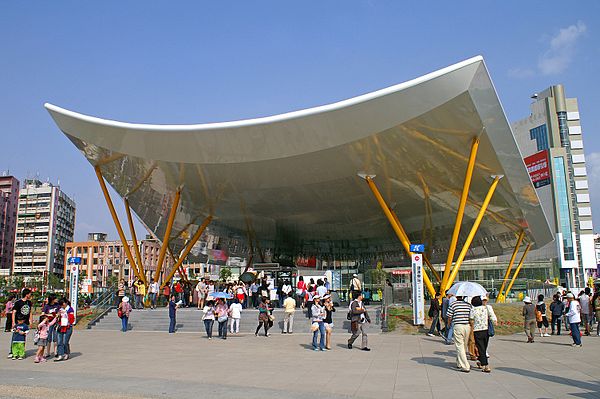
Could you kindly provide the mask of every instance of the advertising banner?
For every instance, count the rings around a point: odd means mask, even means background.
[[[547,185],[551,182],[549,165],[548,156],[548,150],[544,150],[523,159],[526,165],[526,166],[533,184],[535,188],[539,188]]]
[[[412,259],[412,291],[413,313],[413,325],[425,325],[424,312],[424,293],[422,269],[423,265],[422,254],[417,253],[413,253],[411,257]]]

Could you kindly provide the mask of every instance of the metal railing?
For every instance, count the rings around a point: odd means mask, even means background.
[[[88,330],[92,327],[108,313],[112,309],[116,307],[115,302],[117,296],[117,290],[113,287],[108,287],[104,292],[96,297],[92,302],[90,306],[92,316],[90,321],[87,326]]]

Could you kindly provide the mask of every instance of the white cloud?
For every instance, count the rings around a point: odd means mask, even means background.
[[[583,21],[578,21],[577,24],[571,25],[566,28],[560,29],[558,33],[550,39],[550,47],[540,58],[538,64],[538,68],[543,75],[550,75],[559,74],[566,70],[572,61],[575,53],[575,49],[578,39],[586,32],[587,28]]]
[[[561,28],[556,35],[552,36],[547,42],[549,46],[541,55],[538,61],[537,68],[523,68],[519,67],[513,68],[508,71],[508,76],[513,78],[522,79],[529,78],[535,76],[538,72],[543,75],[555,75],[564,72],[569,66],[573,60],[578,40],[585,34],[587,28],[584,22],[578,20],[578,22],[565,28]]]
[[[527,68],[513,68],[508,71],[509,78],[510,77],[522,79],[523,78],[527,78],[531,77],[535,75],[535,71],[533,69]]]

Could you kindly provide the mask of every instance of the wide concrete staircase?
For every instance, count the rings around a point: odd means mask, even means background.
[[[169,320],[167,308],[159,308],[152,310],[148,309],[132,311],[129,321],[129,330],[150,332],[155,331],[168,332]],[[178,332],[204,332],[204,325],[202,319],[202,311],[195,308],[178,308],[176,328]],[[121,320],[117,315],[117,311],[113,309],[108,313],[91,328],[95,330],[108,330],[117,331],[121,329]],[[242,313],[242,317],[240,321],[240,333],[254,333],[257,325],[258,311],[254,309],[245,309]],[[346,319],[347,313],[347,306],[339,306],[334,313],[334,333],[348,333],[351,323]],[[306,311],[296,310],[294,318],[294,333],[310,333],[310,322],[306,315]],[[378,306],[367,307],[372,323],[367,325],[368,333],[379,333],[381,329]],[[281,333],[284,314],[283,309],[275,309],[273,313],[275,319],[273,328],[271,328],[270,333]],[[217,334],[217,323],[215,322],[212,333]]]

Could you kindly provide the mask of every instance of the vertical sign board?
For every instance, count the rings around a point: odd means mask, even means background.
[[[411,257],[412,259],[412,290],[413,312],[413,325],[425,325],[424,312],[424,293],[422,269],[423,263],[422,259],[423,255],[419,253],[413,253]]]
[[[77,320],[77,313],[78,291],[79,265],[81,262],[81,258],[77,257],[68,258],[68,262],[70,266],[69,294],[69,299],[74,312],[75,324]]]

